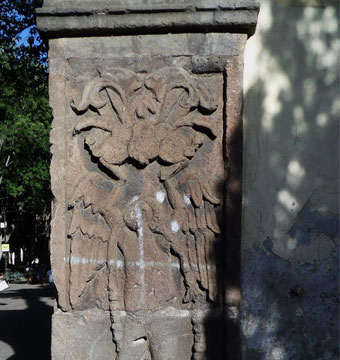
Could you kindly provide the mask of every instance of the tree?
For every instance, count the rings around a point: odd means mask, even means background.
[[[2,0],[0,10],[0,154],[0,217],[6,213],[12,250],[18,250],[21,246],[30,257],[39,257],[46,261],[46,252],[48,244],[48,220],[50,212],[50,194],[49,165],[50,158],[49,145],[49,134],[51,118],[51,113],[48,103],[48,73],[46,48],[39,36],[35,24],[34,8],[38,3],[33,0]],[[23,33],[27,37],[27,41],[22,41]]]

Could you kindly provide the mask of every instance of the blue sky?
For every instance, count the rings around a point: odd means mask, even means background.
[[[32,35],[31,36],[30,31],[35,25],[33,25],[25,29],[16,36],[16,42],[17,46],[22,46],[20,45],[28,46],[28,38],[33,36],[35,44],[37,41],[37,34]]]

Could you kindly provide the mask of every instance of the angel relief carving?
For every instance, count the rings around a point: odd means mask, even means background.
[[[215,251],[216,242],[220,231],[216,215],[220,202],[216,196],[213,181],[198,165],[204,162],[205,154],[213,151],[213,145],[219,134],[218,118],[214,117],[219,103],[204,84],[204,80],[193,76],[181,68],[168,67],[149,74],[137,74],[129,70],[115,69],[89,81],[84,86],[80,101],[71,101],[72,110],[79,116],[74,129],[74,136],[83,136],[86,150],[99,167],[97,172],[89,171],[87,176],[79,183],[70,206],[72,218],[68,234],[71,239],[70,270],[70,303],[75,310],[95,306],[113,311],[120,310],[131,312],[160,310],[165,308],[192,309],[206,302],[216,302],[218,297]],[[119,355],[124,359],[124,347],[119,345],[119,325],[113,324]]]

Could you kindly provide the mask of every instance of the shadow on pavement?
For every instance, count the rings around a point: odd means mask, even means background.
[[[21,360],[25,359],[46,360],[51,360],[50,350],[51,344],[51,316],[53,312],[53,296],[48,286],[44,285],[25,285],[12,285],[6,290],[0,293],[0,341],[9,345],[13,350],[10,356],[3,354],[0,347],[0,360]]]

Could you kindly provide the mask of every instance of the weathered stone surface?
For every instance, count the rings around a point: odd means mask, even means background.
[[[114,360],[116,356],[115,348],[112,344],[112,334],[110,330],[111,321],[109,312],[95,309],[78,312],[70,312],[64,313],[59,310],[53,314],[52,329],[52,352],[54,360],[78,360],[82,359],[91,360]]]
[[[216,297],[215,257],[211,252],[214,246],[215,238],[220,232],[216,217],[220,201],[215,195],[224,176],[222,142],[223,78],[220,74],[198,77],[176,66],[162,68],[147,75],[120,68],[101,68],[99,76],[85,80],[70,102],[70,119],[74,125],[69,146],[73,154],[80,153],[80,157],[70,161],[66,178],[71,190],[68,201],[70,224],[67,231],[71,244],[64,261],[70,264],[70,279],[69,292],[70,303],[62,306],[83,309],[96,304],[104,309],[108,307],[105,281],[109,280],[109,288],[112,292],[111,309],[132,310],[156,310],[165,306],[183,307],[182,302],[198,301],[208,296],[213,301]],[[193,247],[194,254],[190,260],[187,253]],[[181,278],[180,270],[184,276],[184,283],[174,281]],[[195,249],[195,241],[202,244],[202,248]],[[78,77],[76,73],[69,85]],[[117,293],[122,299],[116,298]]]
[[[59,54],[59,58],[53,57],[51,63],[51,100],[55,102],[53,132],[60,135],[52,137],[53,149],[52,172],[59,171],[52,188],[56,197],[55,210],[64,209],[62,214],[52,225],[52,263],[59,295],[58,306],[65,311],[78,312],[94,308],[111,311],[113,322],[118,312],[124,311],[127,315],[120,322],[127,323],[117,338],[117,326],[112,327],[114,342],[110,345],[128,359],[132,358],[129,320],[137,316],[149,352],[153,339],[164,339],[166,328],[172,329],[172,344],[179,342],[178,351],[169,352],[169,358],[190,359],[193,347],[196,359],[204,358],[206,345],[199,335],[193,337],[192,311],[207,310],[211,305],[220,306],[222,295],[222,240],[220,236],[222,189],[225,176],[223,154],[225,70],[194,74],[192,57],[162,56],[157,64],[143,60],[145,72],[137,72],[141,65],[140,56],[129,58],[126,68],[121,68],[124,58],[119,57],[108,59],[104,50],[101,58],[83,58],[79,56],[90,51],[92,43],[87,44],[83,39],[72,39],[66,47],[58,40],[50,41],[50,54]],[[166,327],[151,331],[157,322],[152,314],[171,308],[189,314],[181,331],[190,328],[191,340],[180,345],[184,334],[172,326],[166,326],[167,321],[158,321]],[[60,57],[75,43],[85,44],[70,58]],[[205,329],[205,318],[194,325]],[[66,234],[62,242],[59,235],[61,228]],[[61,96],[53,90],[65,88]],[[66,171],[60,179],[60,170]],[[209,324],[217,321],[210,317]],[[236,49],[245,43],[240,41]],[[154,359],[162,359],[153,353]],[[65,162],[62,170],[59,164]],[[221,350],[215,356],[223,355]]]
[[[218,1],[214,0],[204,1],[188,1],[178,0],[172,1],[158,0],[140,2],[135,0],[125,1],[88,1],[45,1],[44,7],[38,10],[38,25],[41,31],[50,37],[96,35],[111,35],[151,33],[184,32],[198,31],[202,32],[213,31],[234,32],[254,34],[259,8],[259,4],[252,0],[232,1],[228,0]]]
[[[118,355],[117,359],[162,359],[166,360],[185,359],[190,359],[194,342],[194,338],[192,330],[191,315],[189,311],[178,310],[174,308],[167,308],[166,310],[154,312],[122,312],[114,311],[112,312],[114,339],[117,345]]]
[[[144,35],[108,36],[50,39],[49,46],[50,70],[50,96],[54,117],[51,136],[53,158],[51,167],[52,189],[54,195],[51,249],[52,265],[58,296],[58,312],[54,315],[53,334],[53,358],[81,359],[108,358],[124,360],[154,360],[225,359],[225,327],[225,233],[224,206],[226,195],[224,186],[230,165],[232,170],[234,185],[238,174],[234,169],[233,150],[229,149],[231,133],[240,124],[242,53],[256,9],[256,5],[211,2],[192,6],[179,1],[159,9],[154,2],[130,2],[121,14],[120,3],[110,4],[96,3],[96,8],[91,8],[87,2],[46,2],[40,12],[41,28],[49,36],[78,34],[105,34],[106,25],[96,23],[98,17],[122,35],[125,25],[131,35],[143,26],[149,29],[180,29],[181,22],[212,30],[216,24],[232,26],[235,32],[240,30],[234,14],[241,12],[247,19],[243,34],[201,33],[160,34]],[[228,315],[230,310],[237,314],[239,298],[228,304],[227,316],[237,322],[237,315]],[[75,34],[64,30],[75,26],[74,20],[82,23]],[[51,19],[47,29],[42,22]],[[97,342],[104,350],[95,350]],[[75,334],[86,339],[85,345]]]

